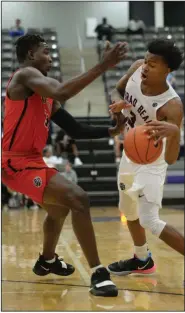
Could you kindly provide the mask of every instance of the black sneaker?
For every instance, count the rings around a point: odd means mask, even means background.
[[[67,263],[64,262],[63,259],[59,258],[57,254],[55,254],[56,258],[55,262],[53,263],[47,263],[44,258],[43,255],[40,255],[38,260],[33,268],[33,272],[37,275],[42,276],[49,275],[47,274],[51,273],[62,276],[67,276],[72,274],[75,270],[75,268],[71,265]]]
[[[135,257],[127,260],[116,262],[109,265],[108,266],[107,268],[110,273],[113,274],[121,276],[122,275],[127,275],[132,273],[147,274],[151,274],[155,272],[156,270],[156,265],[155,265],[153,260],[151,257],[151,253],[149,253],[149,255],[147,259],[145,260],[144,261],[137,258],[135,254],[134,256]]]
[[[116,297],[118,294],[118,290],[114,283],[111,281],[109,272],[107,270],[105,267],[103,267],[98,269],[92,274],[91,279],[91,284],[90,293],[94,295],[94,296],[111,297]]]

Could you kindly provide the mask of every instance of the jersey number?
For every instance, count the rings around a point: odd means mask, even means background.
[[[129,118],[128,123],[131,128],[135,128],[134,127],[136,120],[136,116],[131,110],[130,113],[131,117]]]

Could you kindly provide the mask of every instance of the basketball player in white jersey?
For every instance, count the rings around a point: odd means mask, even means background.
[[[139,125],[145,124],[148,136],[155,138],[156,143],[163,139],[163,151],[159,158],[154,162],[150,164],[144,165],[135,164],[123,153],[119,169],[118,177],[119,199],[119,209],[123,212],[127,219],[127,224],[134,243],[134,257],[130,259],[113,263],[108,266],[108,270],[112,273],[118,275],[126,275],[132,273],[138,273],[149,274],[155,272],[156,268],[147,245],[145,230],[146,228],[175,250],[184,255],[184,237],[164,221],[159,218],[159,210],[161,205],[164,183],[168,164],[173,164],[177,160],[179,152],[180,132],[180,127],[183,116],[183,105],[178,95],[167,81],[167,76],[170,72],[178,69],[182,61],[182,54],[172,41],[160,39],[157,39],[149,44],[144,60],[139,60],[135,62],[117,84],[115,89],[112,94],[112,99],[113,103],[110,107],[110,112],[117,112],[121,111],[128,119],[124,132],[127,133],[129,129]],[[131,105],[130,111],[124,109],[127,102]],[[118,100],[118,97],[124,100],[114,104],[114,100]]]

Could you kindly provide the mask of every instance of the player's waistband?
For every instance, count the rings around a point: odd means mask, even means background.
[[[42,157],[41,153],[29,152],[22,152],[6,151],[2,151],[2,157],[25,157],[29,156],[34,157],[40,157],[38,156]]]

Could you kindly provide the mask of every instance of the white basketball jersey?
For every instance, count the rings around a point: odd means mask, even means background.
[[[156,96],[146,96],[142,94],[141,87],[141,75],[142,65],[133,74],[128,81],[125,91],[124,99],[133,105],[132,106],[131,110],[123,110],[122,113],[130,118],[126,124],[124,132],[125,136],[129,129],[134,127],[138,125],[141,125],[152,120],[157,120],[157,110],[160,108],[170,100],[174,98],[179,97],[175,91],[172,87],[167,81],[169,88],[166,92]],[[159,164],[164,158],[165,146],[166,140],[164,140],[163,143],[164,148],[162,153],[156,164]]]

